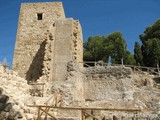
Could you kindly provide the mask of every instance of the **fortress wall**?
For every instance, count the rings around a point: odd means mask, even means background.
[[[54,43],[54,49],[52,55],[53,53],[53,72],[52,72],[54,75],[53,74],[52,79],[57,80],[64,80],[67,76],[67,63],[72,60],[73,60],[71,40],[72,40],[73,26],[73,19],[62,19],[64,20],[60,20],[56,21],[56,26],[55,35],[56,33],[55,37],[56,41]]]
[[[45,75],[45,80],[65,80],[67,76],[67,63],[72,60],[79,62],[83,62],[83,45],[82,30],[79,21],[74,20],[71,18],[65,18],[63,7],[61,2],[47,2],[43,3],[26,3],[21,5],[20,15],[19,18],[19,22],[15,47],[13,65],[13,70],[17,72],[20,76],[29,80],[36,80]]]
[[[21,5],[20,13],[19,18],[19,22],[18,26],[16,42],[15,47],[13,65],[13,70],[17,71],[21,77],[25,78],[27,77],[26,73],[31,69],[35,69],[37,73],[35,74],[41,74],[42,72],[42,60],[44,56],[43,55],[43,50],[39,50],[42,49],[44,49],[45,45],[44,39],[45,41],[46,37],[46,32],[53,23],[54,23],[55,19],[60,19],[65,18],[65,16],[62,4],[61,2],[48,2],[44,3],[26,3]],[[35,78],[32,77],[31,72],[27,73],[29,74],[27,79],[36,79],[38,76]],[[38,20],[38,14],[42,14],[42,20]],[[34,58],[38,55],[38,59]],[[38,64],[37,62],[36,60],[38,60]],[[36,62],[36,67],[35,65]],[[35,64],[34,62],[35,60]]]
[[[73,45],[73,52],[74,58],[79,64],[79,62],[83,62],[83,56],[82,58],[83,54],[83,40],[82,29],[80,24],[79,21],[75,20],[74,19],[73,28],[73,43],[72,41]]]
[[[54,24],[55,25],[50,26],[50,28],[47,34],[48,34],[47,40],[46,43],[44,59],[43,64],[44,65],[43,72],[46,77],[47,80],[65,80],[67,76],[67,62],[75,60],[78,64],[78,62],[82,62],[83,58],[83,45],[82,32],[80,24],[78,21],[74,20],[71,18],[64,18],[66,19],[56,20]]]

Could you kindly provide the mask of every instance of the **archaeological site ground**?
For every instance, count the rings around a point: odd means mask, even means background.
[[[103,62],[88,62],[83,61],[83,42],[82,29],[79,21],[71,18],[66,18],[62,3],[60,2],[47,2],[43,3],[22,3],[20,11],[14,54],[13,65],[13,69],[9,71],[8,66],[1,64],[0,67],[0,120],[52,120],[56,119],[63,120],[111,120],[160,120],[160,77],[158,72],[152,73],[150,72],[152,68],[146,67],[126,65],[109,65]]]

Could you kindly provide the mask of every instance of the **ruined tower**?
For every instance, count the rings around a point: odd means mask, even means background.
[[[61,2],[45,2],[43,3],[25,3],[21,4],[17,34],[15,48],[14,53],[13,66],[13,70],[18,72],[20,76],[29,80],[35,80],[42,76],[47,76],[46,79],[51,80],[63,80],[66,78],[67,70],[67,62],[74,60],[78,63],[83,61],[83,44],[81,27],[79,21],[74,20],[71,18],[66,18],[63,7]]]

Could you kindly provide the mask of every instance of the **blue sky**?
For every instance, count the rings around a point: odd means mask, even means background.
[[[0,0],[0,61],[2,61],[5,57],[11,66],[12,62],[17,29],[18,19],[19,14],[20,4],[26,2],[47,2],[62,1],[64,7],[65,13],[67,18],[73,18],[79,20],[81,24],[82,28],[84,41],[87,41],[88,36],[102,35],[106,35],[110,33],[118,31],[122,33],[127,43],[129,51],[133,53],[134,45],[135,41],[140,42],[139,35],[143,33],[146,27],[152,24],[158,19],[160,18],[160,0]]]

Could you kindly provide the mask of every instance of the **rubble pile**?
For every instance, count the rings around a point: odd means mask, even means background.
[[[35,102],[35,98],[32,96],[30,94],[29,90],[33,88],[32,87],[28,85],[26,80],[17,76],[17,73],[12,71],[7,68],[4,68],[1,64],[0,67],[0,104],[0,119],[12,120],[14,118],[19,118],[19,119],[23,118],[23,120],[29,120],[29,119],[34,117],[34,114],[35,116],[37,111],[35,108],[31,108],[27,107],[27,104],[32,104]]]
[[[9,100],[9,96],[2,94],[3,90],[0,86],[0,111],[1,115],[0,113],[0,119],[2,119],[6,118],[6,120],[12,120],[16,118],[20,118],[19,119],[23,118],[23,117],[19,111],[17,111],[13,108],[12,107],[12,103],[7,101]]]

